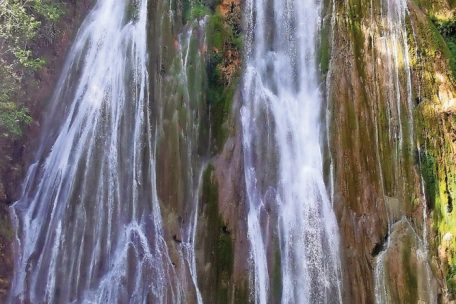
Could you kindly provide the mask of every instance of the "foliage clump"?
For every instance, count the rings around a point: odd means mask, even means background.
[[[205,58],[205,75],[206,79],[204,92],[207,105],[207,111],[211,142],[211,152],[214,153],[220,151],[229,133],[229,126],[231,106],[240,74],[243,40],[241,26],[241,6],[239,0],[183,0],[180,4],[181,15],[184,25],[190,25],[194,23],[203,21],[205,25],[205,37],[206,44],[202,52]]]
[[[225,6],[220,5],[213,14],[208,17],[207,31],[208,39],[208,57],[206,70],[208,79],[208,88],[207,97],[211,110],[211,124],[215,139],[215,151],[221,148],[228,134],[228,127],[226,126],[227,118],[231,109],[232,101],[237,85],[241,63],[240,59],[242,50],[243,41],[241,33],[241,17],[240,6],[228,1]]]
[[[456,75],[456,18],[448,19],[439,19],[432,16],[431,18],[432,22],[441,36],[443,37],[446,44],[449,50],[450,60],[450,65],[453,75],[454,79]]]
[[[198,3],[193,4],[189,10],[187,12],[187,19],[189,20],[196,19],[200,19],[211,14],[210,9],[203,3],[198,2]]]
[[[44,29],[45,25],[56,22],[63,14],[63,10],[60,4],[50,0],[2,0],[0,3],[0,112],[0,130],[3,136],[21,136],[23,127],[31,123],[31,118],[26,107],[19,102],[23,77],[41,69],[46,63],[45,59],[34,56],[31,46],[40,35]]]
[[[436,169],[436,161],[434,157],[428,152],[424,150],[420,150],[421,169],[421,173],[424,180],[425,188],[425,194],[427,199],[427,203],[430,208],[433,209],[435,205],[435,197],[437,194],[438,186],[437,182]]]

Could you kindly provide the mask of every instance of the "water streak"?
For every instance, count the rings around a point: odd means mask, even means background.
[[[412,85],[406,19],[408,10],[406,1],[384,0],[382,4],[382,18],[386,18],[384,34],[384,53],[386,57],[388,75],[391,75],[388,82],[388,97],[387,101],[389,106],[388,120],[390,131],[390,135],[396,142],[396,154],[393,164],[395,173],[394,180],[398,186],[392,194],[404,198],[408,196],[399,194],[407,189],[405,182],[406,176],[404,172],[403,159],[410,158],[414,144],[413,110],[412,95]],[[423,188],[421,188],[423,207],[423,221],[421,238],[406,218],[394,223],[394,219],[388,214],[388,239],[384,251],[380,252],[376,259],[374,272],[375,292],[375,303],[392,303],[400,299],[395,299],[399,294],[390,283],[391,279],[389,272],[392,263],[403,263],[395,267],[407,267],[404,263],[413,263],[416,268],[418,291],[417,298],[427,303],[434,303],[436,299],[433,275],[429,263],[427,239],[427,208]],[[415,245],[402,250],[415,251],[416,259],[412,261],[394,260],[394,248],[399,241],[403,241],[407,239],[413,241]],[[425,184],[421,181],[421,187]]]
[[[318,37],[321,7],[318,1],[291,1],[279,0],[268,2],[257,0],[250,0],[245,3],[248,29],[246,36],[246,67],[242,92],[244,103],[241,110],[241,117],[243,129],[244,160],[248,205],[248,236],[251,247],[253,297],[256,303],[268,303],[276,290],[280,290],[279,301],[283,303],[336,303],[341,301],[340,283],[339,234],[336,220],[323,178],[322,152],[325,144],[322,135],[325,131],[325,125],[321,118],[324,111],[316,63],[316,45]],[[271,265],[280,270],[279,281]]]

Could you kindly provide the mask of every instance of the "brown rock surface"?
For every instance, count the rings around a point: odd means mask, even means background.
[[[390,236],[389,245],[384,254],[381,267],[383,267],[384,279],[387,303],[435,303],[437,299],[438,285],[432,273],[426,253],[422,241],[415,231],[411,223],[403,218],[392,227],[392,232]]]
[[[356,1],[336,2],[335,11],[331,66],[329,77],[330,143],[330,148],[333,159],[335,172],[335,200],[334,204],[339,223],[342,241],[342,260],[344,279],[344,298],[349,303],[373,303],[375,285],[373,272],[377,255],[383,246],[388,234],[388,223],[392,224],[403,216],[420,216],[415,210],[420,204],[419,176],[413,154],[414,139],[403,132],[403,148],[399,149],[399,130],[400,124],[405,131],[413,119],[408,113],[408,95],[406,83],[406,71],[403,63],[399,63],[399,88],[396,92],[390,82],[393,73],[388,69],[388,57],[392,51],[388,49],[388,34],[384,11],[385,1],[360,2]],[[396,96],[400,97],[401,114],[394,106]],[[402,46],[398,46],[399,53]]]

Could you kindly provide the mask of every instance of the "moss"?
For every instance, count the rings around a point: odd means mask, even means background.
[[[207,27],[208,45],[213,49],[215,48],[216,50],[212,50],[217,52],[223,48],[224,38],[225,40],[224,34],[226,34],[226,27],[225,29],[223,18],[219,12],[215,12],[209,16]]]
[[[194,19],[200,19],[204,17],[205,16],[210,15],[210,10],[208,6],[201,2],[193,3],[195,4],[190,4],[188,0],[183,2],[184,10],[184,14],[186,21],[190,21]]]
[[[210,97],[211,127],[214,144],[213,148],[215,153],[221,149],[229,134],[229,128],[227,125],[227,121],[230,114],[232,103],[233,98],[234,94],[237,84],[233,83],[228,88],[224,88],[220,90],[215,90],[210,88],[208,93]]]
[[[206,118],[208,122],[203,121],[199,126],[200,138],[206,138],[210,136],[210,153],[217,153],[222,147],[229,133],[228,123],[231,110],[232,101],[239,76],[239,64],[235,64],[240,61],[240,50],[242,49],[243,41],[240,30],[240,14],[237,16],[237,10],[232,11],[224,16],[216,5],[220,1],[191,1],[187,0],[182,2],[182,9],[185,21],[187,22],[207,16],[206,30],[207,50],[205,57],[205,71],[190,68],[188,77],[190,98],[194,99],[200,97],[206,100]],[[198,90],[193,90],[198,81],[204,83],[203,89]],[[191,53],[198,51],[195,43],[191,44]],[[194,65],[190,62],[189,66]]]
[[[404,242],[404,249],[402,253],[402,261],[404,261],[405,280],[406,286],[404,297],[404,303],[418,303],[418,282],[417,277],[416,270],[410,262],[412,261],[411,256],[411,248],[413,248],[412,243],[411,245],[411,240],[407,238]]]
[[[207,100],[209,106],[211,133],[213,140],[213,152],[218,152],[222,147],[229,133],[227,122],[229,120],[233,97],[236,89],[239,76],[239,67],[236,62],[239,58],[243,42],[242,37],[238,28],[237,20],[235,16],[222,16],[218,9],[213,15],[209,16],[207,28],[208,46],[208,56],[206,70],[208,79]]]
[[[439,41],[442,49],[444,50],[447,57],[449,59],[451,71],[452,71],[453,79],[456,77],[456,19],[439,19],[431,15],[430,19],[433,25],[434,34]]]
[[[211,164],[204,172],[203,181],[203,202],[207,213],[208,227],[205,252],[209,253],[209,259],[212,266],[209,283],[213,285],[213,290],[207,290],[208,293],[213,295],[214,303],[228,303],[230,286],[232,284],[231,280],[233,268],[234,258],[233,243],[230,232],[219,212],[218,205],[218,188],[213,175],[214,169]]]
[[[456,28],[451,20],[434,17],[437,15],[436,7],[432,7],[428,8],[428,18],[412,17],[417,39],[419,56],[413,66],[420,86],[420,95],[415,98],[419,103],[415,110],[414,117],[416,135],[421,145],[421,173],[425,183],[425,191],[428,205],[432,211],[432,227],[435,234],[434,241],[431,245],[436,251],[439,247],[447,253],[445,261],[441,260],[444,273],[450,293],[454,292],[455,282],[452,266],[456,264],[455,258],[456,244],[454,240],[449,242],[444,240],[443,235],[450,234],[456,237],[456,213],[453,209],[452,195],[455,182],[451,174],[455,171],[454,154],[449,147],[454,136],[449,123],[444,113],[440,112],[439,89],[441,80],[437,80],[437,73],[449,80],[446,84],[450,87],[454,84],[456,64],[453,41]]]
[[[218,282],[216,295],[217,303],[228,303],[229,293],[229,286],[231,278],[231,274],[233,265],[233,249],[231,237],[228,233],[224,232],[220,232],[218,237],[215,256],[216,256],[215,262],[217,266],[217,280]]]
[[[365,39],[364,38],[364,34],[361,28],[361,21],[356,18],[352,19],[350,19],[351,21],[350,25],[353,39],[353,49],[358,71],[362,79],[365,79],[365,75],[366,77],[364,66],[365,68],[364,59],[363,61],[364,56],[363,52]]]
[[[4,239],[8,241],[12,241],[14,236],[14,230],[12,226],[7,212],[5,212],[2,210],[0,210],[0,240]]]
[[[272,289],[274,300],[275,298],[275,302],[279,303],[282,297],[282,288],[283,290],[282,281],[282,276],[281,257],[281,253],[279,247],[277,246],[274,257],[274,265],[272,277],[273,291]]]
[[[370,5],[369,1],[353,0],[349,0],[348,3],[349,7],[346,21],[352,37],[351,41],[357,69],[360,75],[361,79],[366,80],[365,65],[364,59],[365,41],[366,41],[363,30],[363,23],[366,12],[370,12]]]
[[[448,292],[452,294],[456,294],[456,264],[452,264],[454,265],[451,265],[447,273],[445,278],[446,280],[448,291]]]
[[[138,13],[139,5],[138,0],[131,0],[127,2],[126,17],[127,21],[136,21],[138,18]]]
[[[249,299],[249,293],[248,284],[244,282],[244,283],[240,285],[235,287],[234,292],[234,298],[232,302],[233,303],[245,304],[250,302]]]
[[[415,30],[417,37],[417,42],[419,45],[418,53],[419,51],[422,62],[417,61],[417,65],[421,64],[425,71],[418,71],[422,73],[428,73],[425,78],[422,84],[426,86],[431,86],[434,82],[434,77],[433,73],[435,72],[432,64],[435,62],[433,60],[437,54],[441,53],[445,59],[450,60],[451,54],[447,45],[444,39],[433,22],[432,23],[432,18],[429,17],[423,22],[416,18],[413,22],[416,28]],[[414,56],[416,55],[410,52],[410,56]],[[414,65],[413,68],[419,68],[418,66]]]
[[[319,63],[320,67],[320,72],[324,75],[328,72],[329,68],[330,60],[330,55],[331,57],[330,50],[331,46],[330,45],[330,35],[331,25],[330,20],[329,18],[325,18],[323,22],[322,27],[320,34],[320,42],[318,48],[317,59]]]
[[[424,180],[425,188],[425,193],[427,201],[429,208],[433,209],[435,205],[435,201],[437,193],[437,181],[436,170],[437,170],[435,158],[431,153],[423,149],[420,152],[420,158],[421,162],[420,166],[421,170],[421,174]]]

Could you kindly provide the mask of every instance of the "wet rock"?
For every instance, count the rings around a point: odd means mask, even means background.
[[[420,182],[408,142],[413,144],[413,136],[404,132],[413,120],[407,109],[411,101],[407,85],[407,72],[404,64],[390,65],[392,52],[397,52],[403,56],[404,48],[400,42],[396,49],[391,48],[391,36],[384,19],[387,7],[384,1],[364,2],[348,1],[348,3],[336,2],[331,64],[328,76],[328,108],[331,113],[330,130],[330,150],[333,157],[335,182],[334,207],[338,218],[343,248],[342,260],[344,280],[344,299],[350,303],[373,303],[375,299],[374,267],[376,258],[380,255],[385,246],[385,239],[388,235],[388,225],[400,219],[405,215],[415,214],[421,223],[421,213],[413,212],[417,209],[416,198],[420,196]],[[399,85],[391,83],[392,72],[397,69]],[[400,104],[402,111],[394,109],[396,101]],[[401,30],[402,26],[396,23],[396,29]]]
[[[430,266],[428,256],[427,248],[419,235],[417,235],[413,226],[405,217],[393,226],[391,235],[388,242],[388,246],[377,260],[375,279],[377,281],[376,298],[381,303],[437,303],[438,285]]]
[[[242,146],[241,129],[239,117],[234,117],[234,132],[227,140],[221,153],[214,159],[215,172],[219,187],[219,204],[220,212],[223,217],[227,221],[230,234],[234,235],[234,250],[235,254],[234,261],[233,278],[237,281],[244,281],[248,276],[248,267],[247,262],[249,254],[249,244],[246,233],[247,230],[246,213],[247,215],[244,179],[243,155]],[[239,92],[234,96],[233,109],[233,114],[240,110]]]
[[[388,219],[390,223],[394,223],[400,220],[405,213],[406,215],[406,211],[403,203],[401,203],[399,199],[394,197],[390,197],[386,196],[385,198],[385,202],[387,211]]]

